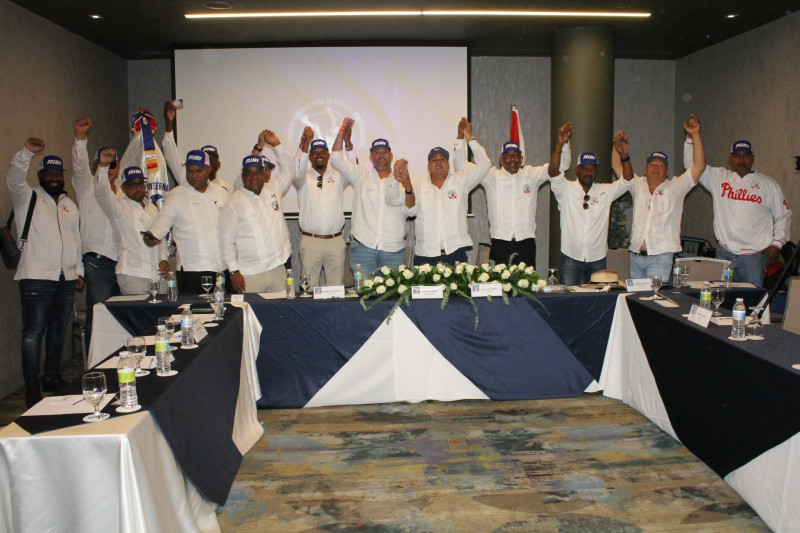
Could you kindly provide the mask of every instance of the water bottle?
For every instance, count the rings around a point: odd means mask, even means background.
[[[215,287],[214,294],[214,303],[215,319],[219,320],[224,316],[225,308],[224,306],[225,296],[224,284],[217,283]]]
[[[176,301],[177,299],[178,291],[176,277],[174,272],[169,272],[167,279],[167,291],[168,301]]]
[[[360,293],[363,289],[364,285],[364,276],[360,264],[356,264],[354,272],[354,289],[356,293]]]
[[[681,266],[677,264],[672,268],[672,285],[675,287],[682,287],[681,278]]]
[[[135,367],[135,363],[133,358],[130,354],[124,353],[120,355],[117,367],[118,378],[120,389],[120,403],[122,407],[129,408],[135,408],[138,404],[138,400],[136,384]]]
[[[723,279],[725,288],[731,288],[733,280],[733,270],[729,265],[723,272]]]
[[[746,309],[742,298],[737,298],[732,313],[733,322],[731,334],[731,338],[738,340],[744,340],[746,337]]]
[[[183,311],[181,315],[181,332],[182,336],[181,343],[182,347],[194,346],[193,331],[193,316],[188,305]]]
[[[216,275],[216,284],[222,286],[224,292],[225,282],[225,276],[224,271],[218,271]]]
[[[169,335],[166,330],[166,328],[163,324],[158,326],[157,332],[155,338],[155,347],[156,367],[157,375],[165,375],[169,373],[171,369],[171,355],[170,350]]]
[[[286,289],[286,298],[291,299],[295,298],[296,294],[295,295],[294,279],[292,269],[286,269],[286,279],[285,283]]]
[[[709,282],[705,281],[701,289],[700,296],[700,307],[707,309],[711,309],[711,288]]]

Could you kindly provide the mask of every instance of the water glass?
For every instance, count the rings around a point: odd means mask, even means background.
[[[763,340],[763,325],[760,318],[761,310],[762,310],[760,306],[751,307],[752,312],[750,320],[746,327],[747,339],[750,340]]]
[[[658,290],[662,287],[662,279],[660,275],[654,275],[651,279],[651,286],[654,292],[652,299],[657,301],[664,298],[658,294]]]
[[[153,304],[161,302],[156,297],[160,290],[160,284],[159,280],[155,279],[149,282],[149,288],[148,290],[152,298],[153,299],[148,302]]]
[[[551,269],[548,269],[548,285],[556,285],[560,282],[558,282],[557,273],[557,269],[553,268],[549,268]]]
[[[308,275],[302,275],[300,279],[301,297],[309,297],[311,296],[309,292],[310,288],[310,280]]]
[[[135,363],[136,370],[135,375],[138,377],[149,375],[149,371],[141,369],[140,364],[146,353],[146,346],[145,339],[141,337],[133,337],[128,339],[127,344],[127,349],[133,358]]]
[[[714,311],[712,316],[718,317],[723,315],[719,310],[720,305],[724,302],[726,295],[726,290],[722,287],[715,287],[711,289],[711,302],[714,306]]]
[[[213,287],[212,276],[208,275],[203,275],[205,276],[201,276],[201,286],[205,292],[205,294],[200,296],[207,299],[211,299],[209,293],[212,287]]]
[[[684,264],[681,268],[681,276],[680,274],[681,282],[681,287],[687,287],[691,271],[689,264]]]
[[[99,412],[99,405],[102,401],[107,391],[106,378],[104,372],[91,372],[83,375],[82,380],[82,389],[83,395],[87,402],[91,404],[94,409],[93,413],[84,417],[82,421],[89,422],[95,422],[105,420],[111,416],[107,413],[103,413]]]

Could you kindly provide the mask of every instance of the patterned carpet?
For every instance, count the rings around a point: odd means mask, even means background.
[[[629,407],[599,395],[584,395],[578,398],[515,402],[465,401],[448,403],[390,404],[290,410],[262,410],[258,413],[266,432],[243,462],[228,501],[218,516],[223,531],[249,532],[352,531],[366,532],[473,531],[601,532],[770,531],[762,521],[725,482],[678,443]]]

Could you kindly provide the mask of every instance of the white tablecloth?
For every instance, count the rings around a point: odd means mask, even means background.
[[[92,424],[81,425],[31,436],[14,423],[0,431],[0,532],[62,531],[67,532],[101,531],[106,532],[214,532],[220,530],[215,516],[216,504],[204,499],[179,468],[167,443],[149,412],[141,412]],[[244,303],[244,333],[239,395],[237,401],[232,438],[243,456],[264,433],[257,419],[255,402],[260,396],[255,364],[261,327]],[[101,331],[101,341],[94,344],[92,364],[99,362],[101,353],[110,354],[123,344],[129,335],[101,304],[95,308],[94,331]]]

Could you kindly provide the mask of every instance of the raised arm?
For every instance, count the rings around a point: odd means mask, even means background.
[[[33,138],[28,138],[24,144],[24,149],[17,153],[11,161],[11,167],[7,175],[7,184],[12,204],[16,206],[19,211],[19,203],[28,201],[32,189],[27,181],[27,173],[32,159],[36,153],[41,152],[45,146],[43,139]]]
[[[553,150],[548,167],[548,175],[551,177],[557,176],[566,169],[560,169],[563,164],[563,153],[564,149],[572,135],[571,122],[568,122],[558,129],[555,149]],[[569,161],[568,163],[566,168],[569,168]]]
[[[92,123],[90,119],[85,117],[76,120],[74,124],[75,140],[73,144],[72,154],[73,178],[73,184],[78,202],[79,208],[83,207],[83,201],[88,198],[94,195],[87,145],[88,133],[91,131]]]
[[[167,101],[164,105],[165,131],[162,143],[162,151],[166,162],[169,168],[179,185],[183,185],[187,184],[185,172],[182,166],[178,148],[174,136],[174,125],[176,118],[177,111],[172,101]]]
[[[299,145],[299,151],[296,160],[295,175],[294,173],[293,182],[296,188],[303,186],[308,166],[308,155],[310,144],[313,139],[313,129],[307,126],[306,126],[302,134]]]
[[[479,184],[481,180],[485,177],[491,167],[491,162],[486,153],[484,148],[480,145],[472,134],[472,127],[471,123],[467,121],[463,129],[464,138],[468,143],[472,150],[475,161],[474,163],[467,163],[465,170],[463,172],[465,176],[465,190],[470,191]],[[462,121],[467,120],[462,118]]]
[[[347,143],[351,147],[347,150],[352,150],[353,146],[349,141],[350,136],[354,120],[346,116],[343,120],[336,138],[332,147],[332,152],[330,160],[331,165],[342,175],[347,182],[354,184],[360,179],[359,166],[350,160],[342,149]]]
[[[275,189],[280,197],[285,192],[292,180],[293,174],[291,166],[291,157],[282,144],[277,134],[270,130],[263,131],[266,144],[272,147],[276,155],[279,172],[277,176],[271,177],[271,181],[275,181]]]
[[[109,164],[113,161],[113,154],[103,152],[101,154],[98,169],[98,178],[95,190],[95,194],[98,202],[102,210],[113,224],[124,223],[124,215],[118,203],[119,200],[112,190],[108,177]]]
[[[700,121],[696,118],[694,114],[690,114],[689,118],[684,124],[684,128],[687,134],[692,140],[692,161],[691,172],[694,183],[697,184],[706,167],[706,160],[704,151],[704,147],[700,133]]]
[[[630,156],[628,150],[628,136],[624,131],[620,130],[614,135],[614,151],[619,155],[622,166],[622,178],[627,181],[631,181],[634,176],[632,166],[630,162]]]

